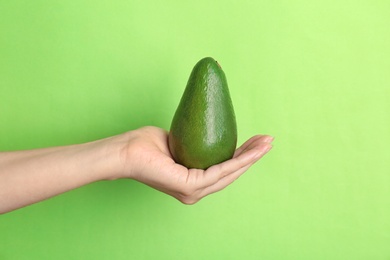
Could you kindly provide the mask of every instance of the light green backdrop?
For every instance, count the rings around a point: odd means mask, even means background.
[[[237,118],[240,143],[256,133],[267,133],[276,137],[273,150],[230,187],[206,198],[194,206],[187,206],[142,184],[128,180],[95,183],[28,207],[0,216],[0,260],[49,259],[353,259],[390,259],[390,71],[390,1],[384,1],[88,1],[0,1],[0,150],[25,149],[84,142],[120,133],[146,125],[154,125],[168,129],[192,67],[201,57],[212,56],[220,62],[227,76]]]

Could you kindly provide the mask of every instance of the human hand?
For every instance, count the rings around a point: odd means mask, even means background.
[[[232,159],[216,165],[214,165],[205,170],[197,169],[189,169],[179,164],[175,163],[170,153],[168,145],[168,134],[165,130],[155,127],[144,127],[139,129],[126,133],[125,143],[121,150],[120,155],[123,165],[121,173],[121,177],[134,179],[156,189],[172,196],[185,204],[194,204],[204,197],[212,193],[222,190],[238,178],[272,148],[271,144],[273,137],[266,135],[257,135],[252,137],[237,149]]]
[[[165,130],[155,127],[145,127],[127,133],[87,143],[81,144],[11,152],[0,152],[0,214],[41,201],[59,194],[99,180],[110,180],[120,178],[129,178],[139,181],[176,198],[186,204],[193,204],[208,195],[223,189],[239,177],[254,163],[271,149],[272,137],[263,135],[254,136],[237,149],[232,159],[210,167],[206,170],[190,169],[174,162],[168,148],[168,134]]]

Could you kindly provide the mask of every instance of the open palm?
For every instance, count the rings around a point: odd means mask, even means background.
[[[205,170],[197,169],[189,169],[179,164],[175,163],[170,153],[168,145],[168,134],[165,130],[155,127],[143,127],[131,133],[123,151],[122,156],[124,163],[124,173],[126,177],[134,179],[172,196],[186,204],[193,204],[210,194],[221,190],[233,182],[239,177],[253,164],[269,151],[272,147],[271,144],[273,137],[266,135],[257,135],[252,137],[236,150],[233,158],[220,164],[214,165]]]

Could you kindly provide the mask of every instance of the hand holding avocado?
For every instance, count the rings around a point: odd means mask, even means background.
[[[128,133],[128,141],[123,153],[125,156],[123,161],[125,162],[123,177],[134,179],[172,196],[185,204],[193,204],[208,195],[223,189],[234,181],[239,177],[272,148],[271,144],[273,137],[266,135],[257,135],[252,137],[234,152],[233,158],[218,164],[212,166],[205,170],[193,168],[189,169],[175,162],[169,150],[168,143],[168,134],[165,130],[155,127],[144,127]]]
[[[10,152],[0,152],[0,214],[14,210],[96,181],[124,178],[134,179],[172,196],[186,204],[193,204],[208,195],[223,189],[243,174],[253,164],[271,149],[272,136],[258,135],[251,138],[236,150],[237,134],[235,117],[225,76],[219,64],[211,58],[204,58],[196,64],[191,74],[185,91],[173,119],[170,133],[157,127],[145,127],[119,135],[83,144]]]

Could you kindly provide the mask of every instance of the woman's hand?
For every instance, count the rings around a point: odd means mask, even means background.
[[[233,182],[245,172],[252,165],[263,156],[272,148],[271,143],[273,139],[271,136],[263,135],[257,135],[251,138],[240,147],[236,151],[232,159],[211,167],[206,170],[194,169],[189,169],[179,164],[175,163],[170,153],[168,145],[168,134],[165,130],[155,127],[145,127],[126,133],[126,142],[120,152],[120,156],[123,166],[120,178],[130,178],[141,182],[174,197],[185,204],[194,204],[204,197],[210,194],[221,190]]]
[[[0,214],[38,202],[68,191],[96,181],[123,178],[129,178],[139,181],[176,198],[187,205],[195,203],[205,196],[225,188],[241,175],[254,163],[270,150],[272,137],[268,136],[254,136],[237,149],[232,159],[204,170],[187,168],[174,162],[168,148],[168,135],[166,131],[155,127],[145,127],[127,133],[87,143],[58,147],[53,147],[40,149],[0,153]]]

